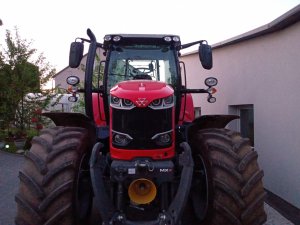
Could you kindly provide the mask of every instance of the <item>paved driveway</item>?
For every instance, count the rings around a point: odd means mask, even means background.
[[[22,168],[24,161],[24,156],[16,155],[0,151],[0,225],[14,225],[14,219],[16,212],[16,205],[14,200],[14,196],[17,192],[18,188],[18,171]],[[272,208],[266,204],[265,208],[268,215],[268,220],[264,225],[292,225],[294,224],[283,217],[276,211]],[[94,213],[94,217],[96,217],[92,219],[94,225],[98,225],[96,221],[97,221],[97,213]]]
[[[14,225],[14,219],[16,211],[16,205],[14,199],[15,194],[17,193],[18,187],[18,171],[22,168],[24,161],[24,157],[20,155],[16,155],[0,151],[0,225]]]

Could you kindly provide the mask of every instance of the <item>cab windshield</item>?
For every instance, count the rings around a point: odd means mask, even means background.
[[[115,85],[119,82],[126,80],[142,79],[158,81],[162,81],[175,87],[176,83],[176,66],[174,52],[170,48],[170,46],[162,45],[131,45],[127,46],[113,46],[113,50],[111,52],[109,57],[108,74],[108,89],[107,87],[108,92]]]

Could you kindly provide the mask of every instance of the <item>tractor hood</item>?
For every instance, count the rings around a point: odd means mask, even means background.
[[[158,81],[142,80],[131,80],[127,81],[124,81],[119,83],[112,88],[110,92],[111,96],[116,97],[122,99],[127,99],[132,101],[135,106],[140,107],[147,107],[153,100],[165,98],[170,96],[173,95],[174,91],[172,87],[163,82]]]

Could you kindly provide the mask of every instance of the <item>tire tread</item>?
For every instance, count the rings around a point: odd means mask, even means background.
[[[264,201],[266,194],[263,188],[262,179],[264,175],[263,170],[260,170],[257,162],[258,154],[251,146],[248,138],[242,138],[238,132],[222,129],[213,128],[211,129],[205,129],[197,131],[192,137],[190,141],[195,157],[199,154],[207,159],[208,173],[213,177],[207,177],[212,180],[212,184],[213,195],[219,197],[210,201],[213,201],[213,208],[206,214],[211,216],[210,219],[205,220],[203,224],[215,224],[260,225],[266,221],[266,215],[264,211]]]
[[[73,205],[72,200],[73,196],[72,191],[74,187],[74,180],[76,175],[76,171],[80,161],[79,157],[85,146],[85,141],[87,137],[86,129],[73,127],[56,127],[41,130],[39,137],[34,137],[32,143],[32,147],[25,155],[25,160],[24,169],[19,172],[20,186],[19,191],[15,196],[15,200],[17,204],[17,213],[15,219],[15,223],[19,225],[73,225],[73,219],[72,209]]]

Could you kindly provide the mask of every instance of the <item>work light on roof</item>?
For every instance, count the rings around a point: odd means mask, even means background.
[[[167,43],[168,42],[172,41],[172,38],[168,36],[164,37],[164,39]]]
[[[119,36],[114,36],[113,39],[113,41],[117,42],[121,40],[121,37]]]
[[[109,41],[113,38],[109,35],[106,35],[104,38],[104,41]]]
[[[173,38],[174,43],[175,42],[179,42],[180,41],[179,37],[175,36]]]

